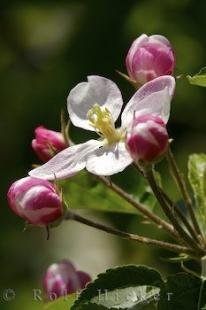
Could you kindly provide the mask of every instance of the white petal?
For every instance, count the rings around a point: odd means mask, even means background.
[[[35,177],[48,180],[61,179],[69,177],[75,174],[81,170],[85,168],[86,161],[85,159],[87,155],[91,152],[93,152],[101,146],[102,142],[95,140],[89,140],[88,142],[76,145],[71,146],[64,150],[59,153],[46,163],[43,165],[29,172],[29,175]]]
[[[171,76],[161,76],[143,85],[134,95],[130,100],[126,106],[122,114],[122,126],[126,128],[131,123],[135,112],[135,115],[140,114],[140,115],[151,114],[159,115],[166,122],[168,121],[170,112],[170,103],[172,99],[174,93],[175,87],[175,79]]]
[[[126,151],[125,143],[122,142],[117,144],[110,147],[102,146],[104,147],[100,148],[93,153],[88,156],[86,163],[86,169],[90,172],[94,174],[99,175],[109,176],[122,171],[128,166],[132,163],[133,160],[127,150]]]
[[[169,46],[167,47],[171,47],[171,44],[167,38],[161,35],[153,35],[149,37],[150,41],[157,41],[163,44]]]
[[[120,90],[115,83],[108,79],[100,76],[88,76],[88,82],[84,82],[80,83],[75,87],[71,91],[67,99],[67,105],[70,118],[73,124],[78,127],[90,130],[95,130],[89,123],[87,118],[87,114],[94,104],[98,104],[102,107],[107,108],[111,113],[115,122],[118,117],[122,109],[123,102]]]

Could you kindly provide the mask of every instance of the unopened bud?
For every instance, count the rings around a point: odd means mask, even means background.
[[[152,115],[145,115],[134,118],[132,127],[130,132],[128,132],[126,141],[127,147],[132,157],[136,162],[140,160],[146,162],[150,162],[156,160],[163,155],[166,151],[168,147],[168,140],[169,142],[166,126],[162,119],[158,116]]]
[[[126,65],[127,71],[129,75],[132,80],[136,81],[137,84],[141,85],[157,77],[164,75],[171,75],[173,72],[175,64],[175,57],[170,43],[164,36],[158,35],[153,35],[148,37],[147,35],[143,34],[134,41],[129,50],[126,59]]]
[[[48,181],[32,177],[25,177],[13,183],[10,188],[7,195],[9,206],[13,212],[24,219],[30,224],[44,226],[46,226],[51,223],[58,219],[62,216],[63,212],[61,197],[53,185]]]
[[[91,277],[86,273],[82,271],[77,271],[73,265],[72,263],[67,260],[64,260],[59,263],[52,264],[47,270],[44,276],[43,280],[43,284],[44,290],[48,299],[50,299],[54,295],[58,297],[77,292],[79,290],[83,289],[86,285],[87,283],[91,281]]]
[[[32,147],[35,152],[40,160],[44,162],[48,161],[50,159],[59,152],[63,150],[68,146],[65,142],[64,138],[61,132],[52,131],[47,129],[42,126],[40,126],[35,129],[35,139],[32,140]]]

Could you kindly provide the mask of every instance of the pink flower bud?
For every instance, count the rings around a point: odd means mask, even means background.
[[[143,84],[157,77],[164,75],[171,75],[173,72],[175,64],[175,57],[170,43],[164,36],[158,35],[153,35],[148,37],[147,35],[143,34],[134,41],[128,52],[126,59],[126,63],[127,71],[131,79],[135,80],[139,84]]]
[[[141,160],[147,162],[149,162],[157,159],[165,153],[168,147],[168,135],[165,123],[163,121],[159,116],[151,115],[143,115],[145,116],[140,116],[134,119],[131,131],[127,134],[127,138],[126,142],[128,150],[129,150],[130,154],[135,161]]]
[[[86,284],[91,281],[91,277],[86,273],[82,271],[77,271],[73,265],[68,260],[64,260],[59,263],[52,264],[47,270],[44,276],[43,280],[43,284],[44,290],[48,299],[54,299],[58,297],[67,295],[75,292],[84,288],[85,288]]]
[[[69,146],[65,143],[62,133],[50,130],[47,129],[42,126],[40,126],[35,129],[35,139],[32,140],[32,147],[33,149],[36,153],[40,160],[44,162],[48,161],[50,159],[59,152]]]
[[[43,226],[51,223],[58,219],[63,213],[61,197],[57,192],[54,186],[48,181],[32,177],[25,177],[13,183],[10,188],[7,195],[9,206],[13,212],[24,219],[29,223],[35,225],[39,225]]]

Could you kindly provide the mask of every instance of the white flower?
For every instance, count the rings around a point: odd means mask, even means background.
[[[99,175],[109,176],[122,171],[133,161],[125,146],[125,141],[126,131],[131,125],[134,115],[142,115],[151,114],[160,116],[167,123],[170,111],[170,104],[175,88],[175,81],[173,77],[169,76],[161,76],[145,84],[135,93],[126,106],[121,116],[121,128],[115,128],[115,122],[119,117],[123,104],[121,93],[116,84],[110,80],[99,76],[88,76],[88,82],[80,83],[70,91],[67,101],[69,115],[71,121],[75,126],[96,132],[101,137],[97,140],[90,140],[81,144],[71,146],[59,153],[45,164],[29,172],[29,175],[36,177],[51,180],[56,178],[61,179],[66,178],[75,174],[85,168],[90,172]]]

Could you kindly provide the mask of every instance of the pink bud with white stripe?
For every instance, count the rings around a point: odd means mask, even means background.
[[[157,77],[164,75],[172,75],[175,65],[175,58],[173,50],[171,45],[169,41],[164,36],[158,35],[147,36],[146,34],[143,34],[135,40],[131,46],[126,57],[126,65],[127,71],[131,79],[135,81],[141,85]]]
[[[134,118],[134,119],[131,131],[127,135],[126,144],[132,158],[136,161],[140,160],[146,162],[150,162],[158,159],[165,154],[166,150],[167,152],[169,138],[168,135],[165,123],[159,116],[153,115],[144,115]]]
[[[76,269],[71,262],[67,260],[63,260],[61,262],[50,265],[45,274],[43,280],[43,285],[45,293],[46,293],[47,299],[52,300],[57,298],[61,296],[65,296],[69,294],[74,293],[84,288],[85,288],[86,284],[91,281],[91,277],[85,272],[76,270]]]
[[[35,129],[35,139],[32,140],[32,147],[35,152],[40,160],[44,162],[48,161],[50,159],[56,155],[59,152],[63,150],[68,147],[68,145],[65,141],[62,133],[51,130],[49,130],[42,126],[40,126]]]
[[[40,179],[32,177],[25,177],[13,183],[10,188],[7,195],[9,206],[13,212],[25,220],[29,223],[35,225],[45,226],[53,222],[58,219],[62,216],[63,212],[61,197],[53,185],[53,184],[45,180]]]

